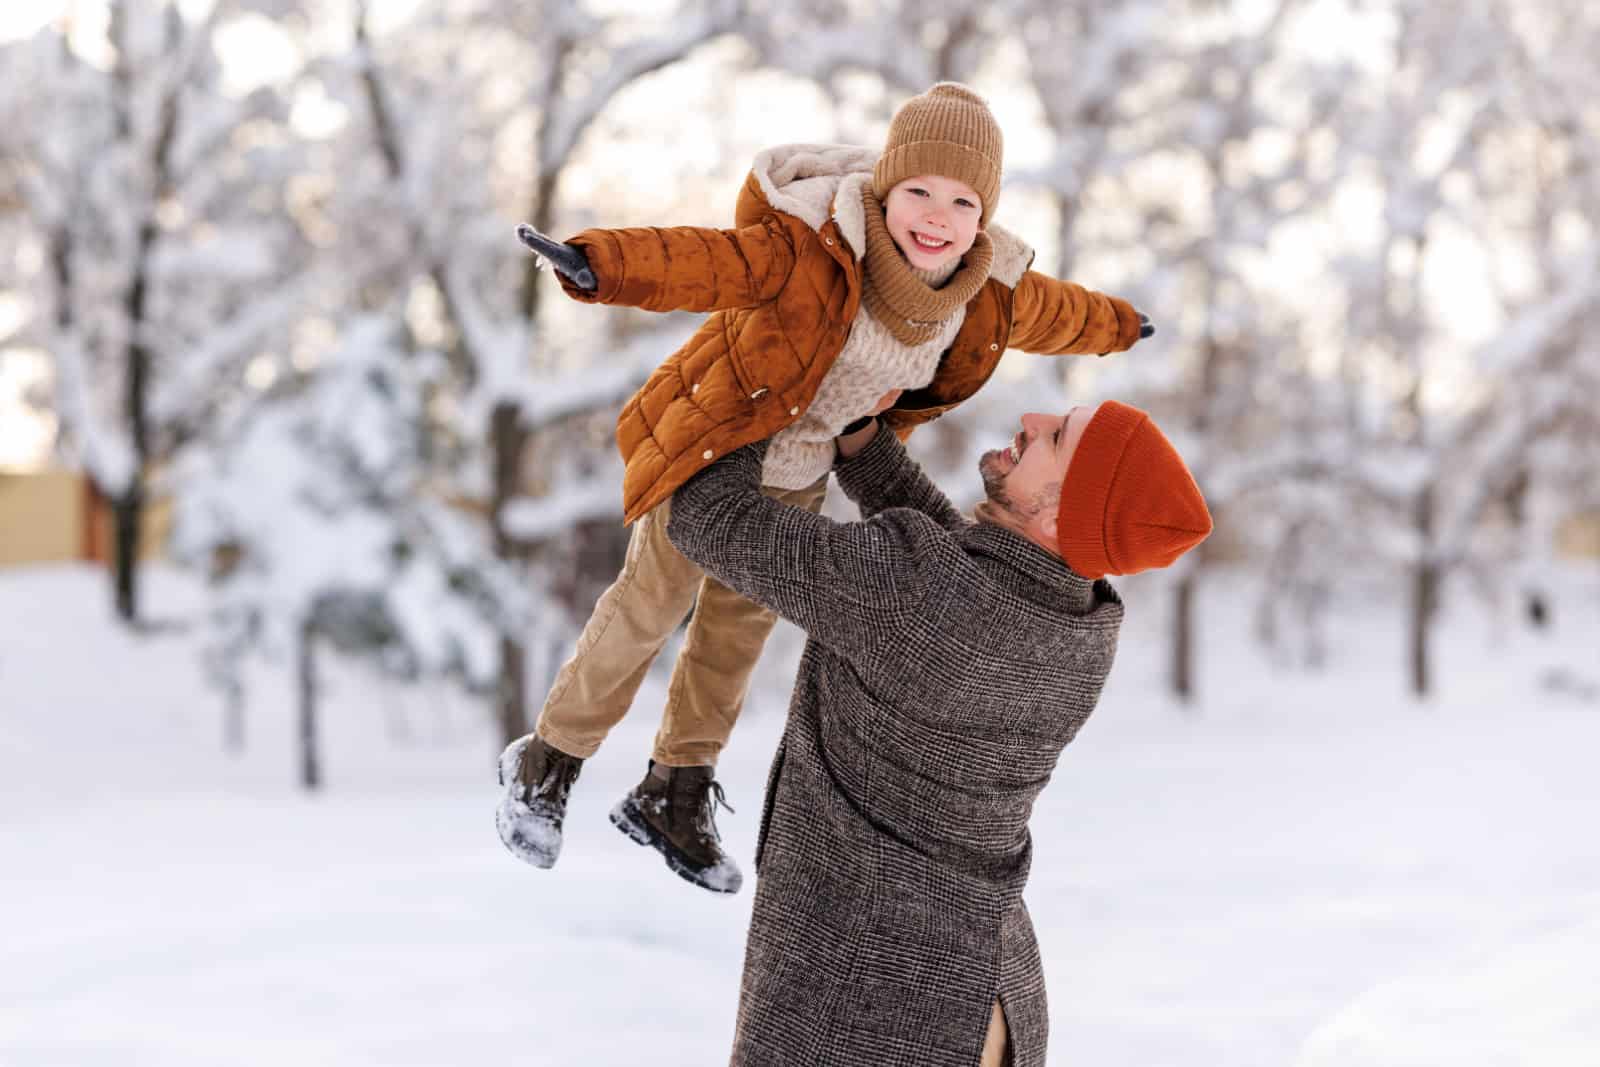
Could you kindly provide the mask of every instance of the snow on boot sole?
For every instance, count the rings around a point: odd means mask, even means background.
[[[517,769],[529,739],[525,737],[513,742],[504,749],[498,760],[498,780],[507,789],[496,809],[496,827],[502,843],[511,854],[531,865],[543,869],[552,868],[561,852],[562,834],[553,820],[536,812],[518,797],[522,787],[516,780]]]
[[[687,862],[666,838],[644,820],[632,795],[625,797],[614,806],[610,813],[610,821],[626,836],[639,845],[655,849],[663,858],[668,868],[685,880],[708,891],[723,894],[736,894],[742,884],[742,875],[736,870],[728,873],[719,866],[707,869]]]

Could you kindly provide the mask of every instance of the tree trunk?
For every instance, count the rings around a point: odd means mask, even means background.
[[[297,659],[299,704],[298,733],[301,784],[308,792],[321,788],[322,778],[316,731],[318,688],[314,655],[315,622],[312,614],[302,622],[298,637]]]
[[[1436,565],[1424,562],[1417,565],[1413,574],[1410,637],[1410,659],[1412,692],[1418,699],[1425,699],[1430,695],[1431,677],[1430,645],[1431,625],[1438,595],[1439,573]]]
[[[513,541],[502,526],[503,507],[515,496],[521,479],[521,467],[527,433],[522,425],[519,408],[511,404],[500,404],[493,412],[491,428],[494,471],[490,518],[497,557],[515,566],[516,556]],[[525,669],[526,648],[522,634],[501,634],[499,676],[496,695],[498,720],[504,742],[508,743],[528,732]]]
[[[144,264],[155,233],[153,224],[147,223],[140,231],[140,269],[128,294],[126,305],[130,332],[134,335],[126,354],[127,377],[124,407],[135,464],[127,487],[112,500],[114,515],[113,571],[117,614],[124,622],[132,624],[138,620],[137,575],[145,499],[143,484],[150,453],[148,390],[152,355],[138,335],[144,320],[147,288]]]
[[[1187,705],[1193,702],[1195,685],[1193,609],[1197,578],[1191,569],[1178,579],[1174,592],[1171,677],[1172,691],[1179,701]]]
[[[529,732],[526,696],[527,691],[524,666],[525,647],[521,639],[502,634],[500,642],[500,672],[497,687],[497,716],[503,743],[507,744]]]
[[[136,623],[138,616],[138,568],[143,510],[143,493],[135,474],[135,483],[128,490],[111,501],[114,519],[113,566],[114,599],[117,616],[126,623]]]
[[[541,162],[536,179],[529,214],[530,224],[536,229],[548,233],[552,227],[553,213],[553,199],[559,173],[544,167]],[[538,319],[541,289],[539,283],[539,272],[532,257],[528,257],[528,262],[524,270],[519,297],[519,309],[523,318],[530,323],[536,323]]]
[[[517,407],[501,403],[493,413],[490,432],[494,469],[490,519],[497,558],[514,563],[515,545],[502,526],[501,517],[505,504],[517,494],[521,483],[523,458],[528,436]],[[529,732],[526,668],[527,650],[523,635],[501,634],[500,659],[496,696],[496,716],[503,743],[507,744]],[[551,228],[553,196],[559,172],[539,162],[529,214],[530,224],[545,233]],[[519,299],[520,314],[531,324],[537,322],[540,300],[537,268],[531,257],[524,270]]]
[[[223,743],[225,752],[233,756],[242,755],[246,748],[246,722],[244,697],[242,691],[235,689],[230,689],[225,698]]]
[[[1410,667],[1412,690],[1415,697],[1425,699],[1430,695],[1431,677],[1430,648],[1431,626],[1436,609],[1441,575],[1439,566],[1431,556],[1433,545],[1433,512],[1434,488],[1429,484],[1420,491],[1414,506],[1414,524],[1419,540],[1419,557],[1413,572],[1410,620]]]
[[[123,301],[127,338],[124,406],[134,463],[129,483],[116,500],[116,533],[114,555],[114,580],[118,615],[129,624],[138,617],[137,584],[139,525],[144,510],[143,488],[154,455],[148,393],[153,361],[146,334],[155,245],[161,231],[156,219],[157,204],[172,192],[171,161],[179,112],[180,85],[173,83],[164,87],[159,104],[159,123],[149,159],[149,201],[142,203],[131,277]],[[130,145],[134,130],[132,111],[136,94],[134,90],[127,4],[112,4],[107,35],[117,57],[112,76],[117,87],[117,105],[114,110],[118,141]],[[179,52],[177,12],[169,8],[162,58]]]

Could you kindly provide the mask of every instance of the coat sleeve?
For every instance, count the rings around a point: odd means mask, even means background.
[[[766,497],[759,488],[766,441],[744,446],[713,463],[679,488],[669,504],[667,537],[688,558],[730,588],[801,627],[811,637],[853,662],[864,665],[922,604],[934,584],[926,579],[941,557],[940,543],[948,537],[923,515],[899,508],[866,521],[842,523]]]
[[[892,508],[909,508],[922,512],[946,529],[958,529],[969,524],[947,497],[926,475],[921,468],[909,455],[900,439],[880,422],[877,432],[870,442],[853,456],[836,462],[835,470],[840,486],[857,505],[864,520]]]
[[[557,274],[566,293],[583,302],[631,306],[646,310],[707,312],[760,305],[777,297],[798,262],[794,235],[777,215],[769,215],[755,223],[738,229],[722,230],[700,227],[588,229],[567,240],[583,250],[598,283],[595,292],[584,291]]]
[[[1029,270],[1015,288],[1009,346],[1033,353],[1052,355],[1085,353],[1096,354],[1128,350],[1139,340],[1140,326],[1137,313],[1127,301]]]

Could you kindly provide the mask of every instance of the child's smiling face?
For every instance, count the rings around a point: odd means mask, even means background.
[[[966,254],[972,246],[979,231],[982,207],[980,198],[970,186],[960,181],[935,175],[922,175],[903,180],[891,189],[885,202],[886,226],[893,241],[913,267],[925,270],[942,267]]]

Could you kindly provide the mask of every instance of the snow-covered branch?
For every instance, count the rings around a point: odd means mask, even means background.
[[[546,103],[550,110],[544,122],[537,163],[544,175],[552,175],[564,167],[583,133],[620,91],[641,77],[681,59],[697,47],[733,28],[737,6],[729,0],[711,0],[708,9],[691,16],[660,35],[632,43],[609,56],[605,73],[579,97],[562,97]]]
[[[622,471],[620,464],[613,464],[600,475],[573,486],[559,488],[542,497],[520,497],[509,500],[501,510],[500,524],[508,535],[524,545],[533,544],[568,531],[580,523],[600,519],[620,519],[622,514],[621,497],[616,488],[621,481]]]

